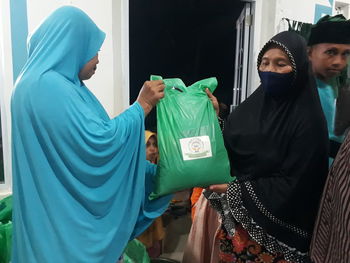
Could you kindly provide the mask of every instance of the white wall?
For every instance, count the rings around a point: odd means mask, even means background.
[[[283,18],[288,18],[297,21],[312,23],[314,22],[315,12],[315,4],[322,4],[329,6],[329,2],[326,0],[321,0],[317,1],[313,0],[292,0],[294,1],[286,0],[277,0],[277,4],[275,21],[275,25],[279,25]]]
[[[125,16],[125,6],[128,1],[124,0],[120,1],[106,0],[94,1],[96,0],[27,0],[28,14],[28,31],[31,32],[37,27],[44,18],[57,8],[63,5],[73,5],[80,8],[87,13],[98,26],[102,30],[106,33],[106,38],[99,54],[99,62],[98,69],[92,79],[86,81],[86,84],[99,99],[106,109],[110,116],[114,116],[121,112],[128,106],[129,97],[128,74],[128,57],[128,49],[124,48],[124,52],[120,51],[122,47],[128,46],[128,38],[125,38],[125,33],[128,29],[128,16]]]
[[[314,23],[315,19],[315,11],[316,5],[321,5],[332,9],[332,14],[335,14],[334,5],[336,0],[268,0],[257,0],[257,6],[259,6],[257,10],[257,19],[255,25],[259,34],[260,31],[261,33],[257,43],[261,48],[265,42],[277,33],[288,29],[283,21],[283,18],[288,18],[292,20],[308,23]],[[348,0],[340,0],[343,1],[350,1]]]
[[[251,72],[251,87],[250,91],[251,93],[260,85],[260,81],[257,70],[257,58],[260,51],[262,47],[274,34],[275,22],[276,8],[277,0],[255,0],[255,13],[253,21],[253,44],[250,66],[251,64],[250,74]]]
[[[112,0],[112,11],[113,9],[112,19],[113,29],[112,27],[114,63],[113,65],[114,83],[114,89],[115,93],[114,100],[114,114],[120,113],[129,106],[129,89],[130,83],[129,74],[130,76],[129,67],[129,0],[121,0],[115,1]]]
[[[348,20],[350,17],[350,0],[336,0],[335,5],[335,12],[338,14],[343,14]]]
[[[0,3],[0,55],[0,99],[2,128],[2,132],[4,160],[5,184],[0,184],[0,198],[7,195],[11,192],[11,187],[12,183],[11,176],[11,141],[10,136],[11,132],[10,105],[10,99],[13,87],[13,78],[11,38],[10,37],[11,33],[10,20],[10,1],[1,0]]]
[[[283,22],[283,18],[287,18],[301,22],[314,23],[315,17],[315,8],[317,4],[332,8],[332,14],[335,14],[334,5],[335,1],[329,0],[254,0],[256,6],[254,22],[253,53],[251,57],[252,61],[251,64],[252,92],[260,85],[260,80],[257,73],[256,66],[257,57],[261,49],[266,42],[277,33],[288,29],[287,23]],[[350,0],[335,0],[345,2],[350,1]],[[330,5],[330,1],[334,4]]]

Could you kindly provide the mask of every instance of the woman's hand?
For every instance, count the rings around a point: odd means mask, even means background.
[[[212,94],[208,88],[206,88],[205,92],[206,92],[209,98],[212,102],[214,108],[216,112],[216,115],[219,116],[219,104],[217,98]]]
[[[152,81],[146,81],[140,91],[137,100],[140,104],[144,110],[145,116],[147,115],[158,102],[160,99],[164,97],[164,90],[165,86],[163,80],[156,80]]]
[[[208,187],[208,190],[213,192],[220,193],[225,193],[227,191],[229,184],[215,184],[217,185],[212,185]]]

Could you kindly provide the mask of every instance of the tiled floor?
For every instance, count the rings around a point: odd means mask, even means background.
[[[166,236],[163,242],[163,253],[161,257],[173,259],[178,260],[180,263],[182,260],[183,254],[187,239],[191,226],[191,219],[189,213],[184,216],[182,216],[176,219],[172,219],[172,220],[169,224],[166,229]]]
[[[173,259],[181,262],[182,260],[184,250],[187,240],[187,238],[191,228],[191,215],[189,211],[184,215],[177,217],[172,216],[168,218],[168,222],[166,224],[166,234],[165,238],[163,242],[163,253],[160,257]],[[176,194],[175,193],[174,200],[185,200],[181,203],[179,205],[190,207],[189,199],[190,193],[189,191],[183,191]]]

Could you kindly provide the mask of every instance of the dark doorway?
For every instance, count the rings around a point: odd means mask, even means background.
[[[148,80],[151,74],[161,75],[165,78],[177,77],[182,79],[188,85],[208,77],[217,77],[219,85],[215,94],[220,102],[224,103],[228,106],[232,104],[232,95],[234,72],[234,63],[236,32],[236,21],[243,8],[244,3],[238,0],[130,0],[129,6],[130,12],[130,103],[134,102],[144,81]],[[146,129],[156,130],[156,115],[154,109],[146,119]]]

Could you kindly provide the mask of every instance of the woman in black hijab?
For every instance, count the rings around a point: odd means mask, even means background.
[[[231,165],[231,174],[238,179],[228,185],[211,185],[210,190],[224,193],[220,195],[208,191],[206,195],[217,210],[221,213],[223,226],[221,245],[221,262],[307,262],[309,246],[320,197],[327,174],[328,163],[327,158],[328,150],[327,129],[316,88],[315,82],[310,70],[305,43],[302,37],[292,32],[283,32],[273,37],[263,48],[258,57],[258,69],[261,82],[260,87],[229,116],[223,133]]]

